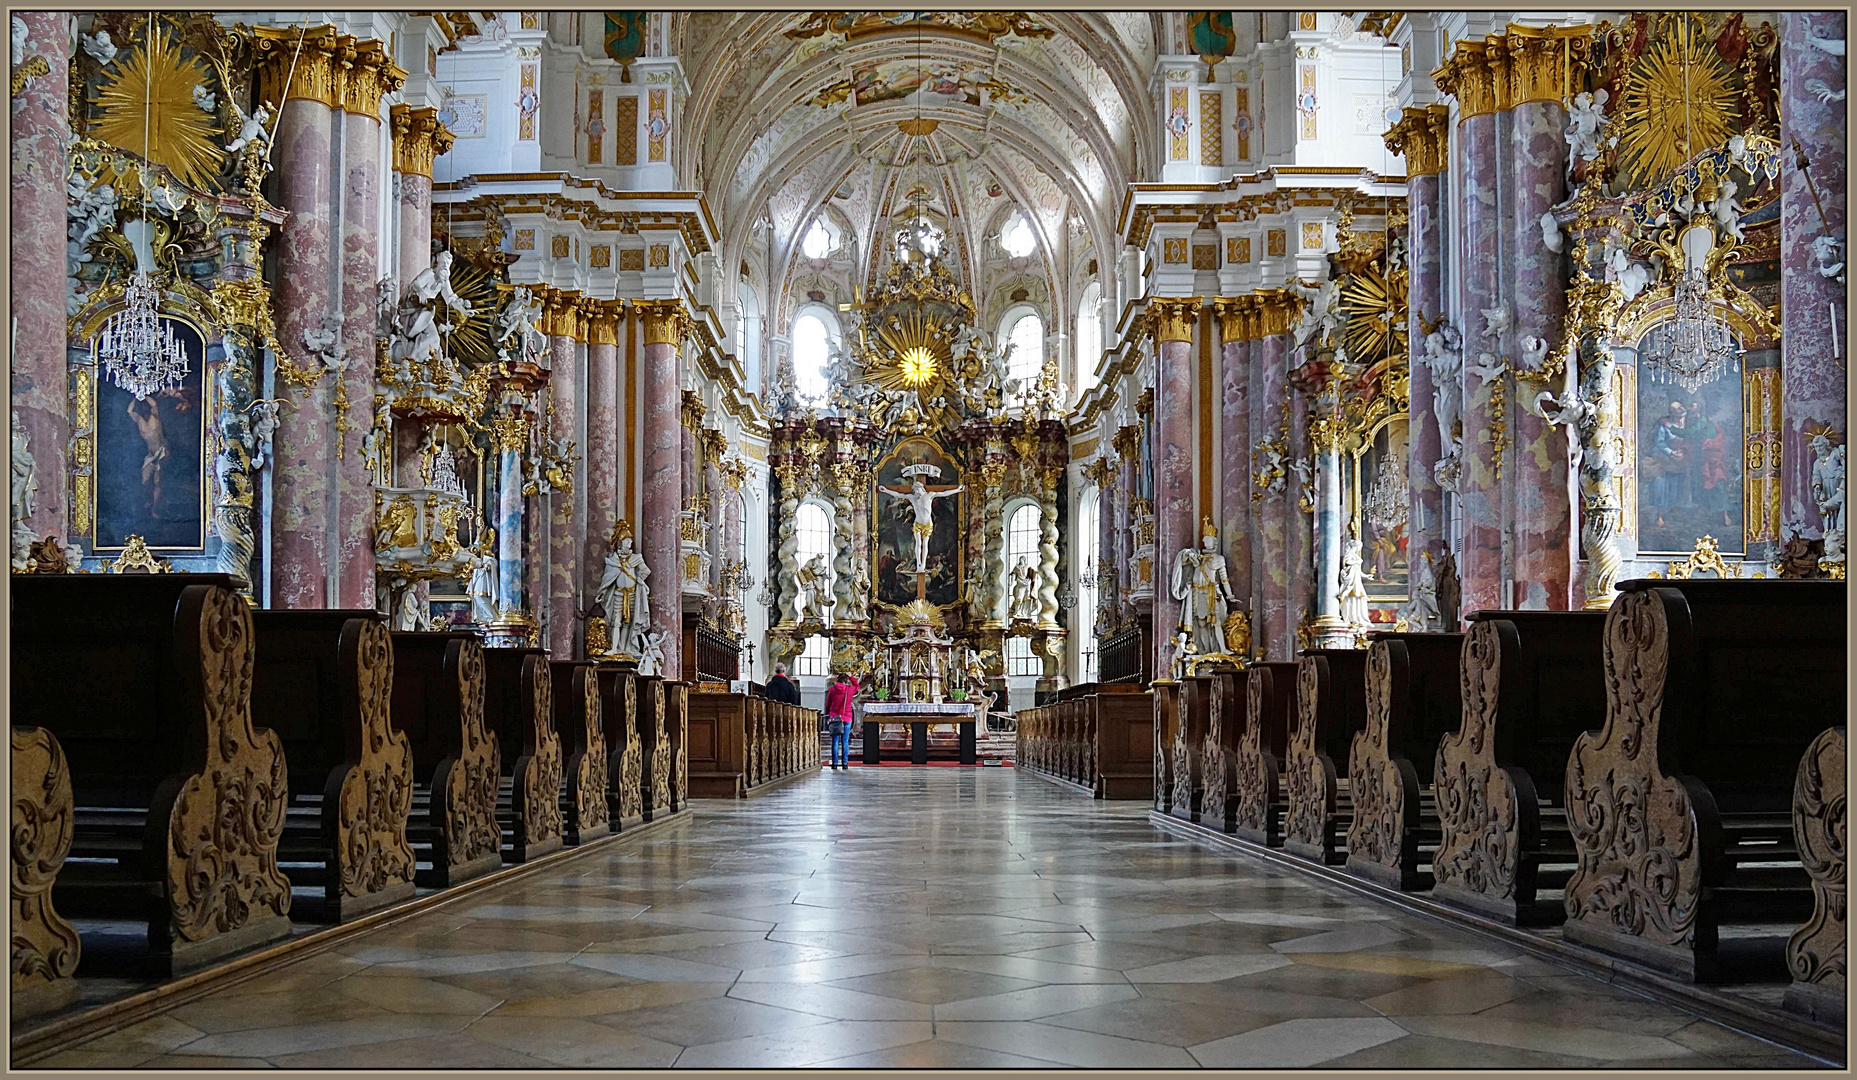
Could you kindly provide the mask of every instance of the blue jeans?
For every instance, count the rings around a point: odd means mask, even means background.
[[[835,766],[848,764],[850,741],[849,724],[843,720],[833,719],[828,722],[831,741],[830,764]]]

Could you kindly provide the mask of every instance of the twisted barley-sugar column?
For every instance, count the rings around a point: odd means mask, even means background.
[[[634,301],[641,314],[643,329],[640,378],[643,443],[642,551],[650,571],[650,603],[652,631],[663,635],[663,678],[681,679],[681,574],[680,539],[683,449],[682,398],[679,371],[679,348],[692,323],[681,299]]]

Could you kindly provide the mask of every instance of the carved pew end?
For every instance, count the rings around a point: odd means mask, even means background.
[[[1815,740],[1802,759],[1796,775],[1791,819],[1797,848],[1812,883],[1814,906],[1812,916],[1791,935],[1787,945],[1787,961],[1793,980],[1784,997],[1785,1008],[1842,1027],[1846,1022],[1847,905],[1846,798],[1847,743],[1845,727],[1829,728]]]
[[[72,847],[75,808],[70,773],[60,744],[48,729],[35,727],[11,728],[13,811],[11,894],[12,913],[11,1014],[16,1019],[62,1008],[76,996],[75,972],[82,952],[78,931],[55,911],[51,889]]]

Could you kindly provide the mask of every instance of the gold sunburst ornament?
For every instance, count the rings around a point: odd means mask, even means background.
[[[1738,79],[1707,38],[1699,17],[1686,14],[1666,16],[1665,28],[1627,73],[1617,120],[1620,130],[1617,148],[1619,174],[1633,188],[1653,186],[1701,150],[1720,145],[1741,129]]]
[[[925,346],[917,345],[905,349],[899,356],[899,373],[903,384],[913,389],[925,386],[935,377],[937,365],[934,354]]]
[[[145,156],[150,162],[167,167],[183,184],[202,189],[220,170],[224,154],[217,142],[217,119],[195,103],[194,93],[209,77],[196,59],[184,57],[169,31],[152,18],[145,47],[122,56],[105,76],[92,103],[98,112],[90,127],[90,135],[100,141]]]
[[[1408,336],[1407,313],[1403,287],[1395,288],[1375,268],[1369,267],[1348,275],[1341,288],[1340,300],[1347,317],[1343,337],[1349,360],[1371,365],[1391,353],[1404,353]]]

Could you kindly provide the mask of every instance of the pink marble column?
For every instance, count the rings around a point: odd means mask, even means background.
[[[727,539],[725,491],[716,454],[704,447],[703,471],[705,500],[710,528],[708,536],[711,561],[709,580],[712,597],[719,603],[721,596],[721,579],[723,560],[732,557],[734,549],[726,546]]]
[[[671,342],[654,342],[648,314],[646,342],[641,351],[640,391],[643,432],[643,482],[641,519],[638,526],[644,556],[651,573],[649,579],[652,630],[663,634],[664,674],[668,679],[681,677],[681,622],[680,518],[682,483],[682,408],[677,345]]]
[[[37,490],[29,522],[35,537],[65,537],[69,528],[67,450],[70,433],[67,375],[65,237],[67,149],[72,134],[68,114],[71,15],[67,12],[16,11],[13,20],[25,24],[24,62],[42,58],[49,71],[27,78],[21,91],[12,98],[11,309],[13,315],[11,404],[27,434],[28,448],[35,462]]]
[[[1290,515],[1296,512],[1296,482],[1293,473],[1282,477],[1277,490],[1267,491],[1258,508],[1257,538],[1262,574],[1255,587],[1262,604],[1262,617],[1255,629],[1271,660],[1291,660],[1295,655],[1294,619],[1290,614],[1290,558],[1287,525]],[[1289,466],[1287,412],[1285,406],[1288,399],[1287,365],[1291,342],[1287,333],[1266,335],[1253,351],[1259,355],[1259,379],[1253,392],[1259,403],[1259,427],[1253,431],[1255,445],[1283,439],[1283,467]],[[1256,465],[1265,464],[1261,455]]]
[[[1138,450],[1131,446],[1131,452],[1120,460],[1114,532],[1112,576],[1118,613],[1122,611],[1123,598],[1132,587],[1132,579],[1134,540],[1132,533],[1134,500],[1138,497],[1137,478]]]
[[[1410,364],[1408,549],[1412,578],[1416,582],[1424,556],[1429,555],[1435,568],[1445,549],[1443,493],[1433,472],[1442,453],[1441,436],[1434,408],[1434,386],[1429,366],[1417,359],[1423,355],[1425,334],[1421,320],[1436,320],[1444,310],[1442,274],[1442,237],[1439,223],[1440,193],[1445,187],[1444,178],[1435,173],[1413,176],[1408,179],[1409,340],[1414,361]]]
[[[611,327],[596,323],[595,338],[607,337],[588,346],[585,459],[586,515],[579,529],[584,539],[582,554],[584,595],[591,598],[598,586],[609,539],[620,513],[618,463],[619,424],[617,366],[617,346],[611,342]]]
[[[1844,11],[1780,12],[1782,32],[1780,52],[1783,165],[1781,174],[1782,388],[1782,523],[1801,523],[1811,536],[1823,527],[1812,489],[1811,475],[1814,458],[1807,429],[1832,428],[1834,444],[1842,444],[1847,431],[1845,370],[1850,335],[1845,283],[1821,275],[1809,246],[1816,237],[1828,234],[1843,242],[1839,260],[1850,261],[1853,249],[1846,229],[1847,117],[1845,100],[1823,102],[1808,89],[1817,82],[1838,93],[1847,89],[1845,60],[1808,43],[1808,38],[1844,42],[1848,25]],[[1810,166],[1802,172],[1793,148],[1796,140]]]
[[[1466,272],[1459,275],[1461,308],[1467,325],[1463,328],[1464,348],[1463,446],[1459,498],[1462,532],[1458,562],[1462,590],[1461,613],[1503,607],[1502,587],[1503,523],[1502,488],[1498,471],[1494,401],[1506,397],[1503,377],[1485,383],[1469,371],[1483,353],[1501,357],[1502,339],[1488,335],[1481,312],[1502,303],[1500,272]],[[1500,214],[1496,114],[1483,114],[1462,118],[1454,148],[1463,182],[1463,200],[1454,219],[1460,221],[1458,263],[1462,268],[1500,268],[1504,222]],[[1515,419],[1503,400],[1509,437],[1513,437]]]
[[[1173,598],[1170,586],[1173,561],[1180,549],[1196,544],[1194,508],[1193,469],[1195,442],[1193,401],[1194,361],[1193,342],[1189,340],[1161,340],[1157,367],[1155,409],[1157,436],[1155,450],[1155,551],[1154,636],[1158,651],[1156,674],[1165,673],[1172,656],[1170,640],[1179,622],[1180,602]]]
[[[278,341],[300,367],[316,363],[304,353],[303,331],[321,328],[324,317],[337,310],[332,244],[336,217],[330,158],[335,115],[326,104],[294,96],[283,106],[274,141],[276,202],[288,214],[276,238],[275,306]],[[272,466],[272,606],[292,608],[324,608],[339,603],[330,582],[335,476],[331,381],[326,375],[314,390],[304,390],[277,379],[276,392],[293,406],[280,409]],[[364,399],[350,401],[359,425],[372,407],[372,386]],[[356,535],[358,542],[372,541],[372,529]],[[375,607],[372,591],[360,606]]]
[[[1319,612],[1315,566],[1314,514],[1317,474],[1321,466],[1313,450],[1309,433],[1309,414],[1314,405],[1314,397],[1292,390],[1291,399],[1287,462],[1301,462],[1308,466],[1306,492],[1303,479],[1293,471],[1287,476],[1283,514],[1287,560],[1287,595],[1284,615],[1287,637],[1283,659],[1295,659],[1301,646],[1296,631],[1306,618],[1312,618]],[[1323,588],[1334,589],[1334,585],[1324,581]],[[1303,509],[1306,500],[1311,509]]]
[[[1514,298],[1514,334],[1517,340],[1533,336],[1558,346],[1565,316],[1567,276],[1563,256],[1544,244],[1540,222],[1543,214],[1565,197],[1566,113],[1560,101],[1518,101],[1512,111],[1513,184],[1506,186],[1510,235],[1510,296]],[[1565,428],[1551,428],[1544,418],[1519,405],[1539,391],[1537,384],[1520,380],[1511,420],[1514,441],[1513,478],[1504,477],[1512,492],[1514,515],[1508,530],[1512,546],[1515,607],[1532,610],[1565,610],[1570,607],[1574,551],[1576,485],[1570,482],[1568,441]],[[1558,394],[1565,388],[1563,379],[1549,388]]]
[[[396,287],[401,289],[431,264],[432,216],[432,179],[427,176],[408,172],[395,174],[399,177],[399,258]]]
[[[587,486],[577,478],[571,493],[557,488],[549,497],[548,534],[549,549],[548,586],[544,602],[547,610],[535,613],[546,628],[550,656],[564,660],[576,658],[584,640],[584,628],[578,612],[588,602],[583,600],[581,557],[589,531],[586,510]],[[585,384],[578,361],[579,343],[572,337],[556,333],[551,339],[551,374],[549,388],[554,408],[550,437],[586,443],[578,434],[583,407],[582,388]]]
[[[1233,336],[1223,341],[1221,352],[1222,422],[1220,464],[1221,538],[1233,592],[1249,605],[1252,591],[1251,481],[1250,455],[1253,442],[1250,429],[1249,341]],[[1230,332],[1235,336],[1239,329],[1233,325]]]
[[[343,342],[347,359],[341,378],[347,401],[347,415],[334,421],[347,429],[340,434],[341,451],[335,463],[338,588],[332,606],[361,609],[375,604],[374,493],[371,474],[363,459],[360,442],[370,426],[374,392],[378,283],[381,274],[378,224],[384,175],[380,151],[380,121],[376,115],[345,113],[337,123],[343,134],[344,191],[341,230]]]

